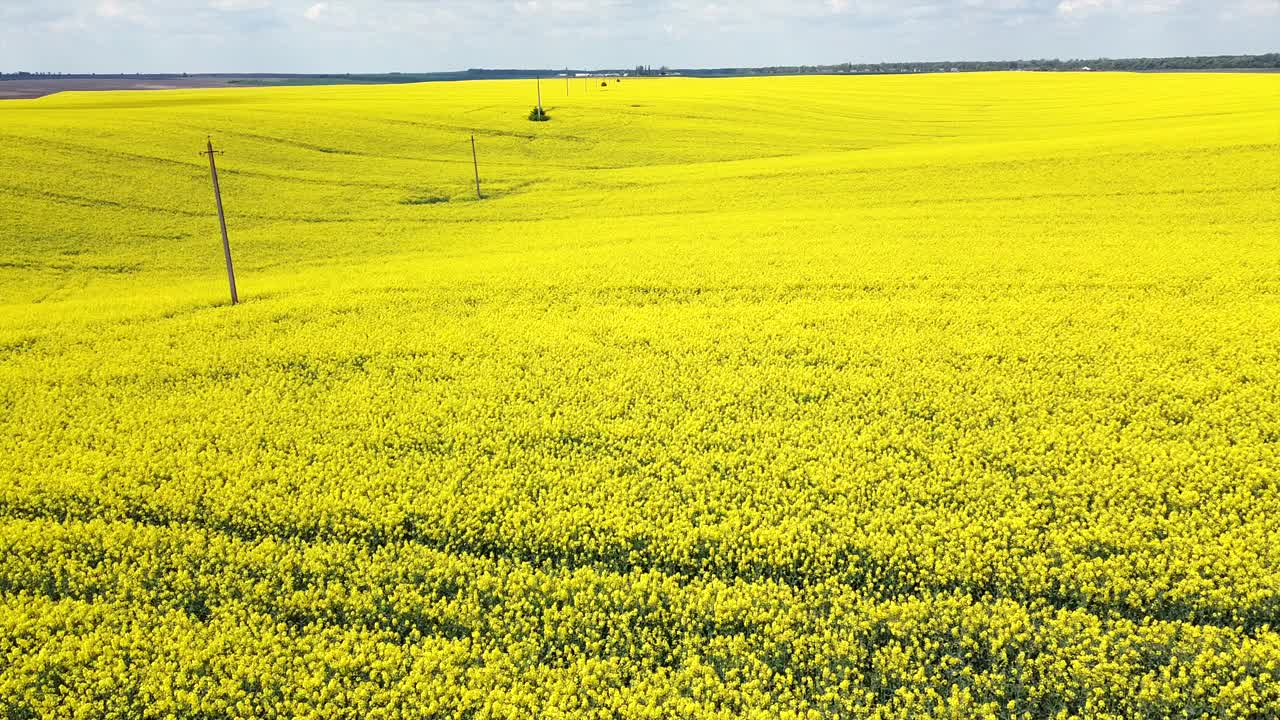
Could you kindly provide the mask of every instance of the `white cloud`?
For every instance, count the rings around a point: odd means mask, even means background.
[[[99,17],[106,18],[112,18],[135,19],[142,16],[141,8],[135,3],[127,2],[121,2],[121,0],[101,0],[96,7],[96,13]]]
[[[1183,7],[1183,0],[1062,0],[1058,3],[1057,10],[1060,15],[1075,18],[1085,17],[1104,12],[1124,14],[1155,15],[1171,13]]]
[[[1004,11],[1021,10],[1029,8],[1028,0],[964,0],[964,6],[973,9],[999,10]]]
[[[1139,2],[1131,3],[1134,6],[1131,11],[1143,14],[1162,14],[1171,13],[1181,8],[1183,4],[1183,0],[1140,0]]]
[[[319,21],[329,12],[329,3],[325,2],[319,2],[308,7],[303,13],[305,18],[312,21]]]
[[[1209,54],[1231,54],[1274,51],[1280,32],[1280,0],[0,0],[0,66],[74,70],[112,70],[362,71],[458,69],[479,66],[624,67],[642,63],[675,67],[880,61]],[[201,43],[219,46],[220,52],[203,53]]]
[[[1255,18],[1280,17],[1280,0],[1237,0],[1224,10],[1224,15],[1230,19],[1243,18]]]
[[[1107,0],[1062,0],[1057,7],[1058,13],[1065,16],[1075,17],[1086,16],[1105,9],[1108,3]]]
[[[271,0],[210,0],[209,6],[215,10],[230,11],[262,10],[270,8],[272,4]]]

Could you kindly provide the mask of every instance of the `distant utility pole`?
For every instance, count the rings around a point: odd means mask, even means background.
[[[566,96],[570,96],[570,82],[569,69],[567,66],[565,69],[566,95]]]
[[[473,165],[475,172],[475,178],[477,197],[479,199],[483,199],[481,192],[480,177],[478,171],[478,162],[474,133],[471,136],[471,145],[473,153]]]
[[[537,78],[537,101],[538,113],[540,116],[544,114],[543,107],[541,99],[540,84],[540,74]]]
[[[208,156],[218,216],[221,232],[222,242],[231,295],[232,305],[238,304],[238,297],[235,277],[234,273],[226,223],[215,159],[215,155],[224,152],[215,150],[210,137],[207,143],[207,150],[199,154]]]

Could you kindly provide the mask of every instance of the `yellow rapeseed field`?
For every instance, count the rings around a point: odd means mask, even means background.
[[[8,718],[487,718],[955,718],[1278,718],[1280,701],[1280,75],[1010,74],[702,80],[544,81],[549,123],[531,123],[532,82],[78,94],[0,104],[0,717]],[[214,136],[243,304],[230,307],[203,143]],[[476,200],[469,137],[474,132],[485,199]]]

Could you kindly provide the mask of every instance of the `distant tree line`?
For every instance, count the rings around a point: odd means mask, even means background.
[[[419,73],[390,72],[386,73],[330,73],[316,74],[294,73],[74,73],[30,72],[0,73],[0,80],[31,79],[90,79],[167,80],[177,78],[223,79],[246,84],[288,85],[341,84],[395,84],[425,82],[488,79],[532,79],[539,76],[548,77],[564,71],[527,69],[470,69],[463,71]]]
[[[755,68],[729,68],[684,71],[684,74],[707,76],[712,75],[858,73],[918,73],[1004,71],[1010,70],[1055,72],[1080,70],[1152,72],[1165,71],[1268,70],[1280,70],[1280,52],[1258,55],[1191,56],[1152,58],[1042,59],[994,61],[951,61],[884,63],[847,63],[832,65],[779,66]]]
[[[1075,71],[1079,70],[1152,72],[1173,71],[1280,70],[1280,52],[1257,55],[1188,56],[1178,57],[1111,59],[1048,59],[993,61],[953,61],[782,66],[749,68],[674,69],[644,65],[617,71],[642,76],[658,76],[676,74],[699,77],[758,75],[853,73],[869,74],[1004,71]],[[0,73],[0,80],[61,78],[66,79],[166,79],[182,77],[215,78],[238,78],[263,81],[268,84],[362,83],[398,83],[482,79],[514,79],[553,76],[562,72],[575,73],[580,71],[471,68],[465,71],[428,73],[336,74],[255,73],[203,74],[169,73],[116,74],[24,72]],[[595,72],[616,72],[611,69]]]

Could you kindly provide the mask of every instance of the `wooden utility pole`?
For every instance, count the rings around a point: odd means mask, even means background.
[[[540,84],[540,74],[537,78],[537,101],[538,113],[540,116],[544,114],[543,107],[541,99]]]
[[[226,223],[215,159],[215,155],[223,153],[215,150],[210,137],[207,143],[207,150],[200,154],[208,156],[213,187],[215,195],[216,206],[220,225],[223,248],[231,295],[232,305],[238,304],[238,296]]]
[[[474,133],[471,136],[471,145],[473,153],[473,165],[475,172],[475,178],[477,197],[479,199],[483,199],[481,192],[480,177],[478,171],[478,162]]]

